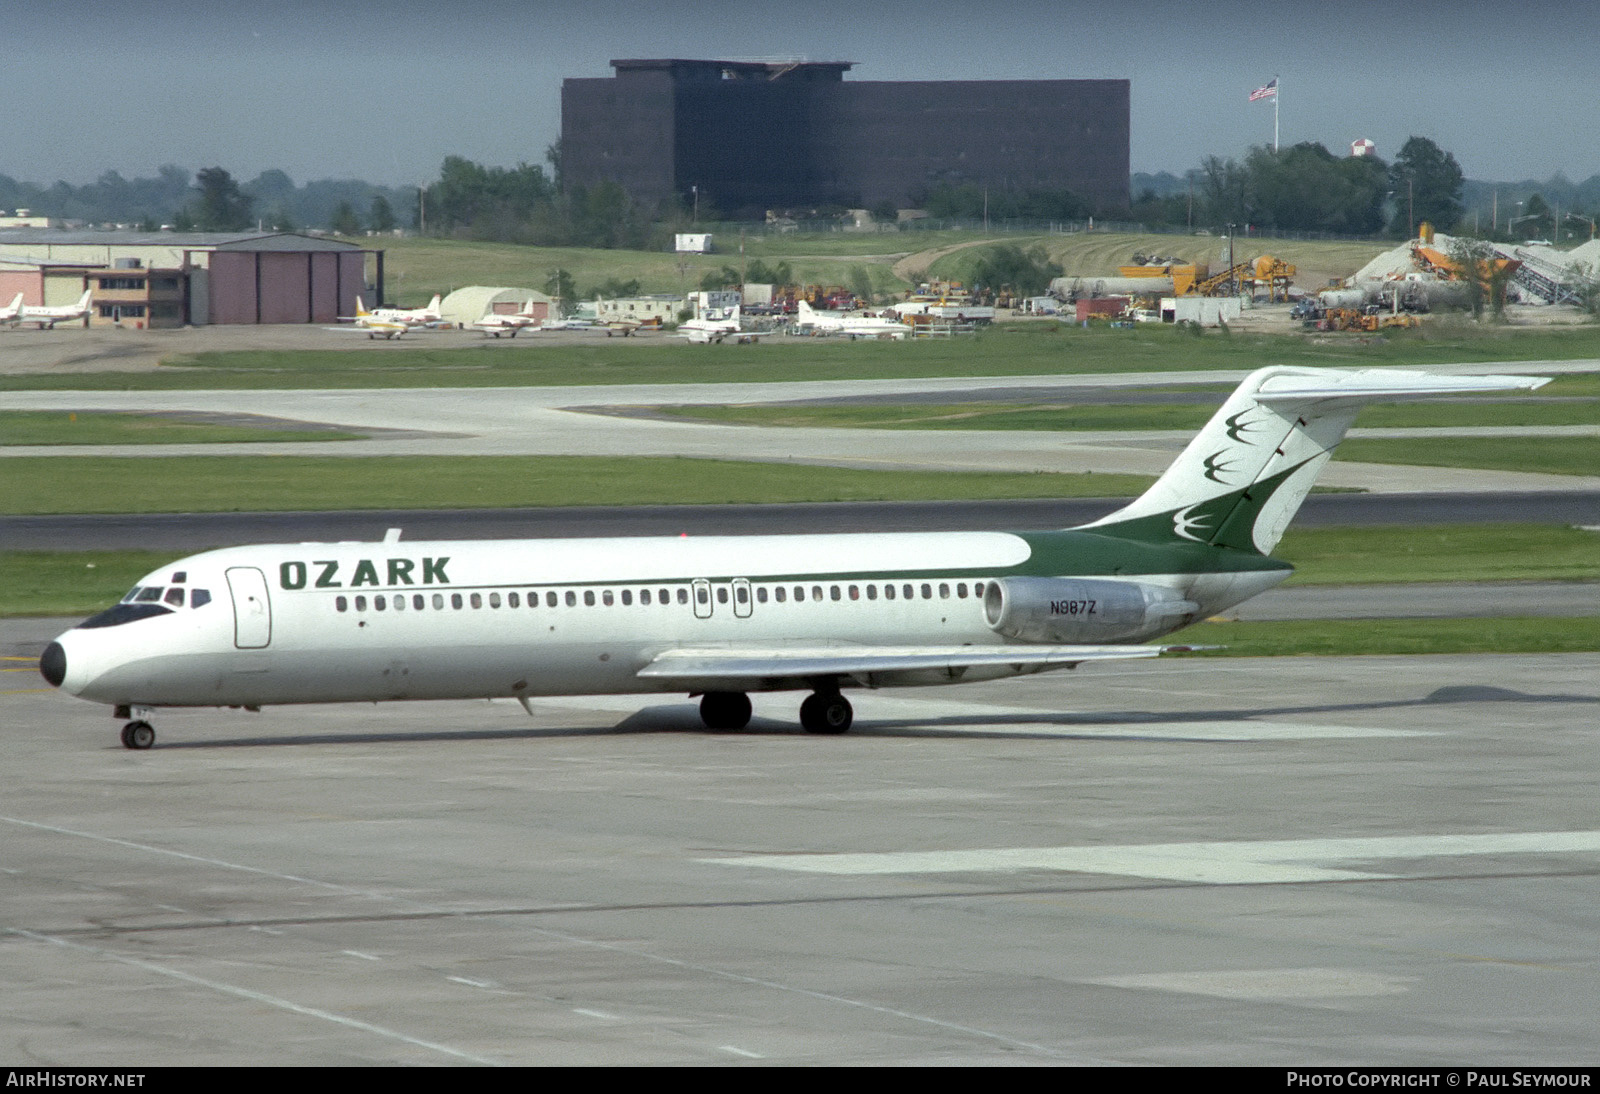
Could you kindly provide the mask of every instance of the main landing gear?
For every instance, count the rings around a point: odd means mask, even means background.
[[[853,722],[853,710],[851,704],[839,693],[816,692],[803,701],[800,708],[800,719],[802,727],[809,733],[833,735],[845,733]]]
[[[152,713],[151,708],[118,706],[115,710],[114,718],[133,717],[121,728],[120,739],[124,747],[131,750],[147,750],[152,747],[156,736],[154,728],[147,719]]]
[[[808,733],[833,735],[845,733],[854,721],[852,705],[836,690],[816,692],[803,701],[800,708],[800,723]],[[711,730],[742,730],[750,721],[752,709],[748,696],[741,692],[706,692],[701,699],[700,712],[704,724]]]

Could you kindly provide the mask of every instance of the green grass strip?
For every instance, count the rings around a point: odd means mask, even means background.
[[[1198,623],[1164,641],[1225,646],[1218,650],[1196,652],[1190,656],[1400,655],[1483,653],[1571,653],[1600,651],[1600,617],[1506,617],[1496,618],[1273,621]]]
[[[0,411],[0,445],[83,445],[313,441],[358,439],[360,434],[331,430],[272,428],[272,423],[236,425],[184,420],[164,415],[103,412],[32,411]]]
[[[272,511],[407,508],[439,509],[601,505],[686,504],[1130,496],[1144,490],[1151,478],[1131,475],[925,472],[858,470],[823,466],[666,458],[533,457],[282,457],[17,457],[6,460],[0,482],[0,514]]]
[[[1457,467],[1509,471],[1587,476],[1600,475],[1600,437],[1569,437],[1470,438],[1452,437],[1405,439],[1355,439],[1344,442],[1338,450],[1338,458],[1344,461],[1427,466]]]
[[[1291,528],[1273,554],[1295,565],[1294,584],[1355,584],[1472,581],[1600,581],[1600,534],[1564,525],[1520,524],[1462,524],[1458,525]]]
[[[1222,404],[1221,397],[1212,402],[1045,404],[915,404],[672,406],[659,408],[659,412],[674,417],[723,423],[797,427],[841,427],[931,430],[1011,430],[1055,432],[1109,430],[1198,430]],[[1600,399],[1571,401],[1555,400],[1497,401],[1482,399],[1474,401],[1380,405],[1364,408],[1357,426],[1372,428],[1448,428],[1494,426],[1600,425]]]

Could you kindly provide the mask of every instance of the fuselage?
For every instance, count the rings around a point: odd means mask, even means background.
[[[1089,578],[1105,589],[1146,589],[1185,606],[1181,613],[1107,621],[1075,641],[1143,642],[1262,591],[1291,572],[1282,562],[1210,547],[1158,548],[1079,531],[1013,534],[1000,532],[609,539],[317,543],[231,548],[192,556],[148,574],[121,604],[60,636],[43,664],[47,677],[71,694],[117,706],[253,706],[284,703],[683,691],[639,673],[664,651],[684,649],[1027,645],[995,622],[1001,590],[1018,579]],[[1086,603],[1063,605],[1062,611],[1093,613],[1084,595],[1069,593]]]

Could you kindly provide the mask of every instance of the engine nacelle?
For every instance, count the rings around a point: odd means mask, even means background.
[[[1072,644],[1138,641],[1186,624],[1199,611],[1199,606],[1172,589],[1142,583],[1103,579],[1016,577],[990,581],[985,592],[984,606],[986,622],[998,633],[1019,641]]]

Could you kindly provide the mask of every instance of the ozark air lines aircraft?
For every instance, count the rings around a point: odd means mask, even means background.
[[[381,542],[247,546],[198,554],[149,573],[116,605],[63,634],[44,651],[39,667],[50,685],[113,707],[127,748],[150,748],[156,708],[494,697],[530,698],[555,695],[675,692],[698,696],[707,727],[737,730],[750,720],[750,691],[806,690],[799,722],[814,733],[844,733],[854,717],[844,689],[990,680],[1109,659],[1154,657],[1164,648],[1145,644],[1281,583],[1293,568],[1270,553],[1362,405],[1370,401],[1536,388],[1544,379],[1270,367],[1251,374],[1145,495],[1098,522],[1063,531],[405,542],[395,529]]]

